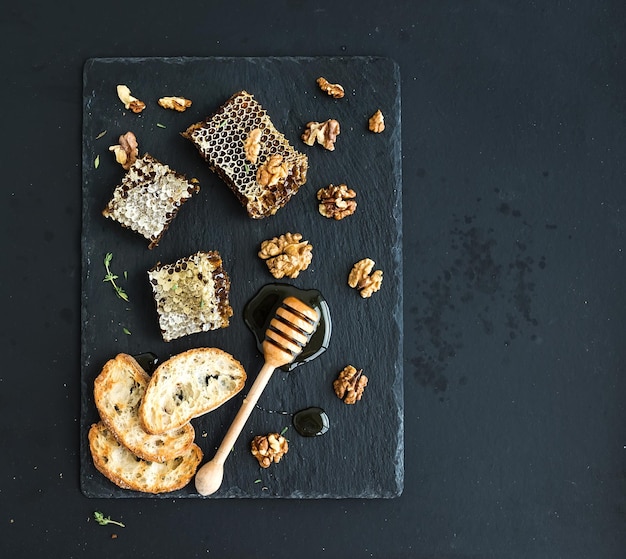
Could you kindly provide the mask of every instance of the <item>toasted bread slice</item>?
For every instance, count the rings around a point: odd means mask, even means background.
[[[133,453],[143,459],[150,461],[165,462],[185,453],[194,441],[195,432],[190,423],[159,435],[153,435],[145,432],[139,417],[139,408],[150,378],[133,357],[126,354],[120,354],[108,361],[94,382],[94,393],[95,403],[103,422],[119,441]]]
[[[196,444],[192,444],[186,452],[181,456],[162,463],[146,461],[136,456],[116,439],[111,430],[106,427],[102,421],[91,426],[88,436],[91,453],[96,469],[116,485],[122,488],[153,494],[169,492],[181,489],[189,483],[195,474],[203,456],[202,451]]]
[[[217,348],[196,348],[176,355],[159,365],[151,378],[140,407],[140,416],[144,427],[149,433],[159,434],[179,427],[187,423],[192,419],[215,409],[241,391],[246,381],[246,373],[242,365],[229,353]]]
[[[220,254],[216,251],[200,252],[182,258],[173,263],[165,264],[157,263],[148,273],[159,320],[159,325],[164,341],[168,342],[186,335],[228,327],[230,318],[234,312],[229,302],[230,280],[223,266]]]
[[[251,218],[258,219],[273,215],[284,206],[306,181],[308,157],[293,148],[283,134],[276,129],[263,107],[247,91],[238,91],[212,115],[203,121],[191,125],[181,135],[193,142],[200,154],[208,163],[210,168],[222,178],[246,209]],[[281,166],[280,172],[269,183],[267,179],[268,164],[272,161]]]

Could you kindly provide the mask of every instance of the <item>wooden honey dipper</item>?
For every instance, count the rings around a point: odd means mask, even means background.
[[[210,495],[219,489],[223,478],[223,466],[245,424],[273,373],[276,368],[290,363],[298,356],[317,328],[320,318],[319,313],[295,297],[290,296],[284,299],[271,321],[262,344],[264,364],[222,441],[212,460],[204,464],[196,473],[195,482],[196,490],[202,495]]]

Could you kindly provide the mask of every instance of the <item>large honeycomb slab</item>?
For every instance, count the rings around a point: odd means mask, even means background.
[[[295,150],[284,136],[274,126],[266,112],[250,93],[241,91],[234,95],[211,116],[204,121],[191,125],[182,135],[192,141],[202,156],[209,164],[210,168],[222,178],[244,206],[251,218],[258,219],[273,215],[284,206],[306,181],[308,162],[307,156]],[[272,156],[281,163],[282,169],[279,178],[269,183],[262,176]],[[246,143],[249,142],[250,133],[257,130],[261,131],[257,143],[256,157],[252,158],[246,150]]]

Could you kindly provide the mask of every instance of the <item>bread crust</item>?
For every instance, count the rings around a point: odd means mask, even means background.
[[[134,454],[147,461],[165,462],[184,454],[194,442],[195,431],[192,425],[188,423],[176,429],[157,435],[146,432],[139,417],[139,408],[151,377],[146,373],[132,356],[121,353],[114,358],[108,361],[94,382],[94,398],[101,420],[121,444],[125,446]]]
[[[144,429],[149,433],[158,434],[184,425],[194,418],[216,409],[234,396],[243,389],[247,376],[242,364],[228,353],[218,348],[195,348],[176,355],[159,365],[151,378],[142,401],[139,412]]]
[[[91,426],[88,436],[90,448],[95,468],[119,488],[154,494],[170,492],[183,488],[190,482],[203,458],[203,454],[199,446],[192,444],[184,455],[162,463],[146,461],[136,456],[116,439],[112,432],[105,426],[102,421]]]

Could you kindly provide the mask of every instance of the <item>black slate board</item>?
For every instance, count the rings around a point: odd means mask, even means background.
[[[262,240],[290,231],[299,232],[313,245],[313,264],[295,280],[284,281],[296,287],[321,290],[329,305],[334,327],[329,349],[315,360],[289,373],[277,369],[226,464],[223,486],[213,497],[349,498],[388,498],[401,494],[403,486],[402,275],[400,78],[398,66],[389,59],[368,57],[331,58],[137,58],[89,59],[84,66],[83,134],[82,339],[81,488],[86,497],[137,497],[145,494],[119,489],[94,469],[88,449],[87,430],[98,418],[92,395],[93,382],[104,363],[118,353],[154,352],[161,360],[192,347],[220,347],[237,357],[248,371],[248,387],[264,362],[241,315],[246,302],[264,285],[275,281],[256,254]],[[180,134],[189,125],[206,117],[235,92],[243,88],[252,93],[290,143],[309,156],[308,180],[296,196],[274,216],[258,221],[250,220],[236,198]],[[232,281],[231,300],[235,313],[228,328],[163,343],[146,273],[157,261],[170,262],[199,250],[219,250]],[[146,239],[101,216],[101,212],[124,173],[107,149],[128,129],[137,135],[141,153],[147,152],[200,183],[201,192],[184,205],[157,248],[148,251]],[[210,459],[236,412],[247,389],[219,409],[193,421],[205,459]],[[352,217],[336,222],[319,216],[315,194],[320,187],[343,182],[357,191],[358,210]],[[280,464],[263,471],[248,450],[252,436],[286,428],[291,451]],[[363,257],[371,257],[384,274],[382,290],[366,301],[346,285],[350,267]],[[332,381],[347,363],[363,368],[370,380],[363,399],[351,407],[334,396]],[[334,152],[307,146],[298,138],[308,121],[336,118],[342,127]],[[331,429],[323,437],[300,437],[291,425],[291,414],[309,406],[322,406],[330,417]],[[139,116],[124,109],[116,94],[116,84],[126,84],[148,107]],[[104,254],[113,253],[112,268],[129,297],[128,304],[117,297],[109,284],[104,283]],[[184,95],[194,102],[185,113],[166,112],[155,101],[164,95]],[[346,97],[336,101],[320,91],[314,81],[321,75],[346,87]],[[386,130],[381,135],[367,131],[367,119],[380,107],[386,118]],[[191,483],[187,488],[160,497],[198,497]]]

